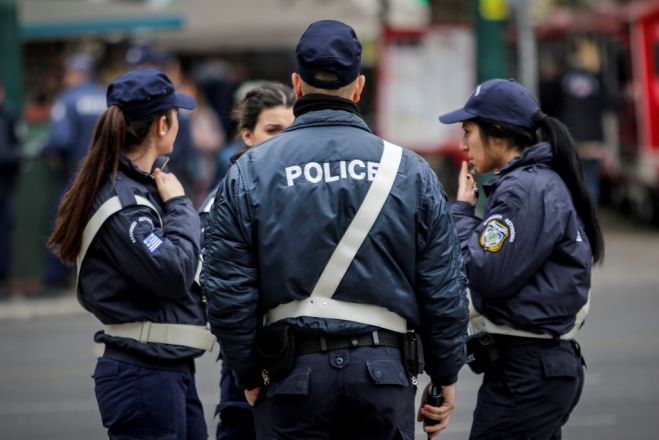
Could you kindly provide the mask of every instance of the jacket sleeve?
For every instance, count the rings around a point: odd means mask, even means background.
[[[461,249],[463,254],[467,254],[468,249],[469,239],[473,231],[480,224],[481,219],[475,215],[475,209],[470,203],[459,201],[449,201],[448,204],[451,217],[455,224],[457,234]]]
[[[260,376],[254,364],[253,347],[260,317],[258,309],[258,273],[257,262],[250,230],[251,218],[247,193],[243,184],[242,176],[238,165],[233,165],[218,189],[205,232],[205,251],[201,282],[208,301],[208,314],[212,332],[220,342],[224,357],[228,365],[234,372],[240,386],[249,389],[261,385]]]
[[[466,237],[463,246],[470,286],[482,298],[503,297],[516,294],[547,260],[564,229],[561,211],[565,209],[559,201],[547,201],[547,189],[528,193],[529,189],[520,187],[513,184],[494,196],[490,202],[483,221],[477,224]]]
[[[422,186],[419,222],[419,234],[417,240],[417,270],[416,277],[417,295],[421,319],[420,332],[423,345],[427,372],[436,384],[446,385],[456,383],[459,369],[465,364],[465,344],[467,335],[468,311],[464,270],[458,242],[453,223],[448,211],[446,198],[434,173],[429,168]]]
[[[161,226],[158,216],[152,209],[139,205],[124,208],[106,221],[107,233],[102,235],[104,244],[118,269],[129,277],[133,279],[136,285],[143,286],[157,296],[168,298],[184,297],[194,281],[194,276],[197,268],[200,248],[200,228],[198,215],[187,197],[179,197],[167,200]]]

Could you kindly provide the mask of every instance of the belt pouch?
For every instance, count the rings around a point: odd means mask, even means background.
[[[413,331],[408,331],[405,335],[403,351],[405,359],[405,365],[408,375],[415,377],[423,373],[424,365],[424,357],[422,344],[418,334]]]
[[[494,337],[488,333],[479,333],[468,338],[467,343],[467,362],[472,371],[477,374],[482,373],[498,365],[500,360],[500,354]]]
[[[294,342],[293,331],[289,325],[272,326],[262,327],[257,334],[255,348],[255,352],[260,369],[264,371],[271,380],[276,380],[285,377],[291,369],[293,365],[295,357],[295,346]]]

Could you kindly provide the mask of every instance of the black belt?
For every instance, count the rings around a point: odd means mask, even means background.
[[[509,335],[497,334],[492,334],[496,342],[498,347],[507,347],[530,345],[534,344],[543,345],[558,345],[562,341],[558,338],[541,338],[525,337]]]
[[[386,330],[378,330],[366,334],[349,336],[347,335],[315,335],[298,332],[294,333],[295,352],[299,355],[320,352],[337,349],[354,348],[369,346],[383,346],[400,348],[404,335]]]

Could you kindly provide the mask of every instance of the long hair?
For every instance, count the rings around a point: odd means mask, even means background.
[[[87,154],[83,160],[71,185],[64,195],[57,211],[54,230],[48,241],[48,246],[63,263],[74,263],[81,247],[83,230],[90,216],[93,205],[99,190],[108,177],[115,178],[119,167],[119,160],[121,155],[141,148],[154,121],[165,115],[170,123],[171,112],[161,113],[155,117],[140,121],[127,121],[119,106],[110,106],[98,119],[94,128],[91,145]]]
[[[601,230],[596,214],[595,204],[587,188],[583,175],[582,165],[578,156],[575,143],[566,126],[557,119],[538,111],[532,118],[539,129],[539,134],[533,129],[477,118],[472,121],[478,125],[484,142],[490,137],[510,139],[513,144],[523,150],[535,144],[541,140],[545,140],[551,145],[553,154],[551,165],[552,169],[557,172],[566,185],[571,195],[575,209],[583,223],[591,248],[594,263],[601,263],[604,258],[604,242]]]

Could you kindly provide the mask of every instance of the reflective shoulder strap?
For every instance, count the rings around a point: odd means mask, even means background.
[[[266,325],[287,318],[305,316],[339,319],[373,325],[403,333],[408,329],[405,319],[383,307],[335,300],[331,299],[362,244],[372,227],[389,195],[397,174],[402,156],[402,148],[384,140],[384,147],[378,170],[364,200],[331,256],[309,297],[300,301],[293,301],[279,306],[267,312],[264,318]]]
[[[86,225],[83,231],[81,245],[76,261],[76,292],[78,301],[85,309],[89,310],[84,301],[82,293],[79,286],[79,280],[80,270],[88,249],[96,235],[103,225],[105,221],[117,212],[124,208],[118,196],[114,196],[102,204],[94,213]],[[152,209],[158,217],[162,226],[162,220],[157,209],[149,200],[141,196],[135,195],[135,203],[138,205],[146,206]]]
[[[512,336],[536,338],[545,339],[552,339],[554,336],[547,334],[541,334],[515,329],[508,326],[495,324],[476,310],[473,305],[469,289],[468,288],[467,293],[469,304],[469,308],[470,318],[468,331],[470,335],[486,332],[486,333],[507,335]],[[587,302],[577,313],[575,319],[575,325],[559,337],[563,340],[569,340],[574,339],[578,330],[582,327],[589,312],[590,306],[590,300],[591,294],[589,290]]]

